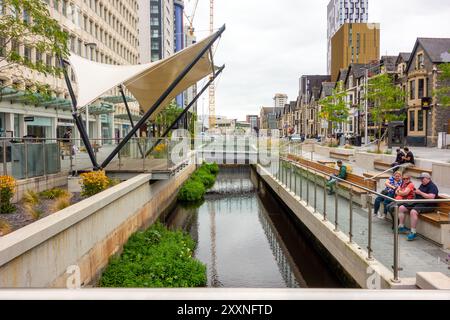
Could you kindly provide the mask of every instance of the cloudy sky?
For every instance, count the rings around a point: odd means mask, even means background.
[[[326,11],[328,0],[215,0],[215,28],[226,23],[227,29],[219,44],[216,56],[216,64],[226,64],[226,69],[217,84],[216,101],[216,114],[243,120],[247,114],[259,114],[260,106],[273,106],[273,95],[278,92],[288,94],[290,100],[295,100],[298,92],[298,78],[304,74],[326,74],[326,34],[327,30]],[[417,37],[450,37],[450,0],[369,0],[369,22],[377,22],[381,24],[381,54],[396,55],[400,52],[410,52]],[[198,39],[207,36],[209,27],[209,0],[200,0],[194,22]],[[204,109],[206,114],[208,109],[208,97],[206,93],[199,104],[199,113]],[[188,16],[192,12],[190,8],[196,0],[185,0]]]

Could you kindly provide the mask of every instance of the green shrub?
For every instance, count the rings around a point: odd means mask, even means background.
[[[216,180],[216,176],[210,173],[210,172],[207,168],[203,167],[202,167],[194,173],[191,177],[191,179],[198,180],[203,184],[206,189],[210,189],[214,184]]]
[[[14,212],[16,209],[15,205],[12,204],[11,201],[14,195],[16,186],[16,180],[11,176],[0,176],[0,213],[5,214]]]
[[[203,199],[205,192],[206,194],[206,189],[202,182],[199,180],[193,179],[189,179],[183,186],[180,190],[178,194],[178,199],[179,201],[188,202],[195,202],[200,200]]]
[[[203,163],[202,167],[200,168],[204,168],[208,170],[211,174],[216,175],[219,173],[219,168],[218,164],[214,162],[214,163],[209,164],[207,163]]]
[[[191,176],[189,180],[183,185],[178,194],[178,200],[184,202],[198,202],[203,199],[204,195],[208,189],[212,188],[216,181],[216,177],[219,171],[219,166],[215,163],[211,164],[203,163]]]
[[[177,288],[200,287],[205,286],[207,281],[206,272],[206,266],[192,257],[195,244],[190,236],[180,231],[170,231],[158,222],[145,232],[139,232],[131,236],[124,248],[123,252],[121,256],[112,258],[109,265],[101,277],[99,284],[100,287],[143,288]]]

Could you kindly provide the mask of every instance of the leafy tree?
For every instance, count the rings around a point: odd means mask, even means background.
[[[55,19],[51,18],[46,2],[42,0],[0,0],[0,74],[11,73],[14,81],[26,81],[25,67],[45,74],[56,75],[60,75],[61,69],[56,66],[49,66],[40,59],[33,61],[28,56],[20,55],[19,50],[20,45],[24,45],[28,49],[35,48],[39,56],[46,55],[67,57],[69,52],[68,47],[68,34],[62,30],[59,24]],[[43,99],[50,96],[51,92],[50,88],[46,85],[37,83],[33,83],[33,89],[27,88],[26,93],[31,103],[38,102],[34,99]],[[41,93],[40,97],[34,93]]]
[[[377,129],[379,138],[377,145],[377,151],[380,152],[381,144],[381,134],[384,125],[392,121],[405,120],[405,115],[401,114],[400,111],[404,106],[404,94],[401,88],[395,85],[390,75],[385,73],[369,79],[369,83],[367,97],[368,101],[373,105],[369,109],[369,111]]]
[[[160,136],[161,132],[166,130],[175,120],[180,114],[183,110],[174,102],[171,102],[168,107],[163,110],[157,117],[155,120],[155,123],[158,127],[158,132]]]
[[[333,90],[331,95],[324,98],[319,101],[319,105],[321,105],[321,111],[319,116],[324,119],[331,123],[331,131],[333,131],[333,124],[341,124],[347,121],[349,116],[349,109],[347,105],[346,98],[347,94],[344,90],[344,86],[342,81],[337,83],[337,87]]]
[[[441,83],[441,87],[437,89],[435,93],[439,100],[441,105],[446,107],[450,107],[450,63],[444,63],[439,66],[439,72],[440,70],[439,79]]]

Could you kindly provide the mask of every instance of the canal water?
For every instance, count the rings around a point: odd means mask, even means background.
[[[186,208],[179,206],[166,218],[166,224],[173,229],[182,229],[191,234],[197,244],[194,256],[207,265],[208,287],[248,288],[339,288],[343,286],[325,262],[314,250],[301,232],[290,212],[286,212],[266,188],[259,182],[256,173],[248,166],[238,166],[236,167],[221,167],[216,184],[205,197],[205,202],[197,208]]]

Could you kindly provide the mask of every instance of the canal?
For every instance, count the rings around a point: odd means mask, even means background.
[[[179,205],[166,218],[166,224],[171,228],[180,228],[191,234],[197,244],[194,256],[207,265],[208,279],[208,287],[245,288],[339,288],[344,286],[333,273],[325,261],[313,248],[290,212],[285,209],[265,186],[260,181],[253,169],[248,166],[236,166],[232,167],[221,167],[216,183],[206,196],[203,204],[196,208],[186,208]]]

